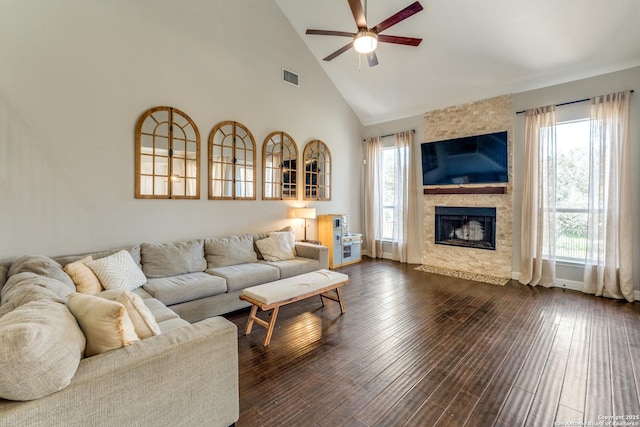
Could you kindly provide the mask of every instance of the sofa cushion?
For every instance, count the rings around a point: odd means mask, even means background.
[[[295,247],[295,237],[293,233],[285,232],[271,232],[267,238],[258,240],[255,243],[260,252],[265,260],[270,261],[276,261],[292,259],[296,256]]]
[[[95,274],[86,264],[94,259],[90,255],[79,260],[66,264],[63,269],[72,279],[76,287],[76,291],[82,293],[95,295],[103,290],[103,288],[98,278]]]
[[[141,286],[146,282],[146,278],[128,251],[122,250],[114,254],[103,258],[88,262],[87,265],[96,275],[105,289],[133,290]]]
[[[296,257],[295,259],[271,262],[267,261],[260,261],[263,263],[277,267],[280,271],[280,279],[282,279],[298,275],[315,271],[321,268],[318,260],[300,257]]]
[[[101,298],[97,296],[78,293],[74,293],[69,296],[68,308],[75,317],[86,337],[86,345],[85,356],[88,357],[122,347],[127,346],[134,342],[139,340],[127,311],[121,303]]]
[[[204,256],[204,240],[191,240],[181,242],[157,244],[143,243],[141,246],[141,255],[143,271],[147,278],[154,278],[172,276],[188,273],[201,272],[205,270],[207,266],[207,262]]]
[[[55,261],[62,265],[63,267],[72,262],[74,262],[86,257],[87,256],[91,256],[93,260],[103,258],[112,255],[121,250],[127,250],[130,254],[137,265],[141,268],[141,262],[140,247],[141,246],[137,245],[133,247],[104,251],[82,254],[84,255],[71,255],[59,257],[55,257]]]
[[[170,319],[177,318],[180,316],[172,310],[166,307],[163,303],[158,300],[154,298],[143,299],[143,301],[154,317],[157,323],[159,324],[164,321]]]
[[[32,301],[44,300],[48,300],[64,304],[70,292],[67,286],[58,280],[28,272],[23,272],[11,276],[0,293],[0,316],[12,311],[18,307]]]
[[[148,307],[145,304],[140,296],[130,291],[112,290],[105,290],[96,296],[121,303],[125,308],[133,325],[135,331],[138,338],[143,339],[160,334],[161,332],[155,319]]]
[[[207,269],[207,273],[218,276],[225,279],[227,284],[227,291],[230,292],[263,283],[280,279],[279,268],[263,263],[248,263],[243,264]]]
[[[257,262],[257,255],[254,249],[253,239],[252,235],[246,234],[247,235],[233,236],[222,238],[210,238],[205,241],[205,256],[208,264],[208,268],[222,267],[240,264]]]
[[[70,289],[71,292],[75,292],[75,285],[72,280],[63,270],[61,265],[49,257],[39,255],[33,256],[24,256],[19,258],[11,264],[8,273],[8,277],[9,277],[22,272],[31,272],[40,275],[56,279],[67,285]]]
[[[80,362],[85,345],[85,338],[74,317],[64,304],[49,300],[30,301],[0,318],[0,373],[0,397],[11,400],[29,400],[38,399],[63,389],[68,385],[75,374]]]
[[[225,280],[219,277],[202,272],[198,272],[169,277],[149,279],[143,288],[155,298],[167,305],[170,305],[225,293],[228,289]]]

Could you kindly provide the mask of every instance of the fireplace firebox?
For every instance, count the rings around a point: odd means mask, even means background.
[[[435,206],[435,243],[446,245],[467,247],[481,249],[496,250],[496,237],[495,233],[496,225],[496,208],[484,207],[453,207]]]

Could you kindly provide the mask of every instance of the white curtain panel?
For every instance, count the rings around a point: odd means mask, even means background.
[[[525,160],[522,211],[521,252],[520,268],[522,272],[518,282],[534,286],[539,285],[550,287],[554,285],[556,258],[555,250],[556,184],[556,124],[555,105],[527,110],[525,114]]]
[[[583,291],[600,296],[633,301],[632,252],[632,229],[629,120],[631,91],[627,91],[591,98],[590,176],[587,256],[585,270]]]
[[[421,259],[419,245],[419,234],[416,177],[414,163],[413,131],[403,131],[395,134],[395,147],[396,151],[395,174],[394,216],[392,244],[392,259],[405,263],[409,262],[420,263]]]
[[[368,140],[366,144],[366,166],[365,187],[364,238],[363,251],[373,258],[382,257],[382,244],[381,240],[382,226],[382,217],[380,213],[380,208],[382,201],[382,193],[383,183],[381,174],[382,162],[382,150],[381,139],[378,137],[373,137]]]

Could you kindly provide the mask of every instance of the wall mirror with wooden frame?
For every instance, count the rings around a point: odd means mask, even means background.
[[[254,137],[248,129],[240,123],[233,121],[226,121],[216,124],[210,133],[208,146],[209,158],[209,200],[255,200],[255,174],[256,152]]]
[[[291,136],[284,132],[278,131],[270,134],[266,137],[263,146],[263,192],[262,196],[263,200],[298,200],[297,179],[298,150],[295,142]]]
[[[136,162],[135,181],[135,198],[176,199],[200,199],[199,173],[200,155],[200,135],[196,125],[188,115],[178,109],[171,107],[161,106],[148,109],[139,119],[136,126],[136,133],[135,158]]]
[[[308,200],[327,201],[331,200],[332,180],[332,174],[331,155],[329,149],[324,142],[317,140],[312,140],[306,144],[303,154],[304,168],[304,190],[303,199]]]

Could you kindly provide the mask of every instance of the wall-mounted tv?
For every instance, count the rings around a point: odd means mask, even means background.
[[[479,135],[426,143],[421,143],[423,185],[444,185],[490,183],[508,183],[508,154],[507,131],[488,134]]]

